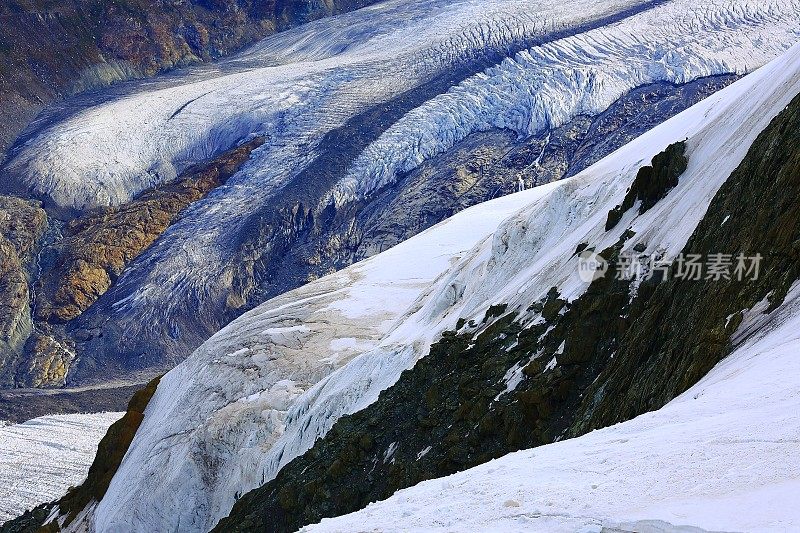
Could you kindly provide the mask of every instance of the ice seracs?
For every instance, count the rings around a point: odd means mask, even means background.
[[[611,28],[603,27],[528,49],[465,81],[408,113],[365,150],[334,192],[334,198],[341,204],[354,196],[363,197],[373,190],[392,182],[398,174],[409,171],[431,156],[444,152],[471,133],[496,129],[509,129],[522,137],[559,127],[578,115],[598,115],[629,90],[649,83],[662,82],[681,84],[703,77],[730,73],[745,74],[781,53],[798,38],[797,21],[784,18],[783,9],[798,12],[800,4],[780,6],[762,2],[740,2],[734,0],[715,4],[690,1],[667,2],[637,15],[622,20]]]
[[[359,401],[359,395],[341,388],[338,382],[327,384],[324,378],[363,352],[384,354],[387,359],[375,358],[371,374],[376,379],[396,373],[408,360],[397,355],[394,346],[382,346],[386,334],[431,282],[495,228],[498,222],[546,191],[544,187],[474,207],[380,255],[267,302],[220,331],[191,358],[165,375],[148,407],[146,418],[107,494],[92,518],[98,530],[113,530],[120,527],[144,531],[171,526],[187,531],[206,531],[228,513],[238,495],[261,484],[298,453],[310,447],[354,401]],[[312,417],[307,411],[312,403],[315,407]]]

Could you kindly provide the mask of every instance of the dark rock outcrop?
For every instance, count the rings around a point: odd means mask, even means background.
[[[80,486],[71,488],[64,497],[57,501],[40,505],[19,517],[0,526],[0,533],[47,532],[61,531],[57,520],[45,525],[44,523],[54,509],[58,508],[58,515],[63,518],[63,526],[71,523],[84,508],[92,502],[99,502],[106,492],[130,445],[137,430],[144,418],[144,412],[160,381],[159,377],[149,382],[146,386],[133,395],[122,418],[110,426],[106,434],[99,443],[96,457],[89,469],[86,480]]]
[[[625,213],[633,207],[637,201],[640,202],[639,214],[642,214],[651,208],[673,188],[677,186],[680,175],[686,170],[688,162],[684,154],[686,147],[684,141],[669,146],[666,150],[654,157],[650,166],[641,167],[633,183],[627,192],[622,204],[609,211],[605,230],[609,231],[617,225]]]
[[[531,303],[533,312],[557,305],[561,311],[549,314],[552,321],[523,328],[513,312],[489,321],[485,328],[451,332],[430,348],[430,354],[401,375],[400,379],[365,410],[340,419],[312,449],[283,468],[274,480],[240,498],[229,517],[220,522],[215,531],[292,531],[305,524],[354,511],[425,479],[448,475],[513,451],[583,434],[661,407],[694,384],[733,349],[731,337],[741,322],[743,312],[766,298],[775,309],[800,274],[800,203],[800,95],[757,138],[745,158],[716,195],[707,212],[684,248],[684,254],[740,253],[765,257],[758,279],[691,280],[674,276],[642,282],[631,297],[630,281],[609,276],[597,278],[583,295],[571,303],[559,302],[557,292],[552,290],[545,301]],[[504,394],[504,374],[514,364],[520,365],[525,377],[513,391]],[[599,253],[614,266],[623,242],[634,235],[628,230],[617,245]],[[555,357],[555,366],[544,372],[541,363]]]

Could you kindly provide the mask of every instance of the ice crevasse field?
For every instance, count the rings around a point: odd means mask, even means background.
[[[95,105],[82,101],[52,125],[45,118],[11,159],[7,169],[27,187],[60,206],[82,209],[125,202],[138,192],[171,178],[189,163],[215,155],[253,134],[268,139],[242,170],[205,199],[192,205],[154,246],[135,259],[104,299],[130,339],[176,335],[184,308],[199,308],[198,314],[213,314],[223,307],[239,257],[234,246],[248,230],[246,215],[267,208],[322,151],[321,138],[373,106],[384,105],[389,112],[399,96],[417,91],[423,96],[365,147],[313,209],[362,199],[472,133],[504,127],[522,137],[562,125],[579,114],[597,115],[630,89],[655,82],[685,83],[705,76],[747,73],[767,63],[797,41],[800,14],[798,0],[699,0],[582,2],[393,0],[340,16],[322,20],[270,37],[243,53],[214,66],[151,82]],[[441,94],[437,92],[442,75],[457,83]],[[158,320],[140,321],[141,315],[153,315]]]
[[[88,519],[101,529],[120,527],[142,530],[173,520],[184,528],[206,529],[228,513],[237,496],[273,478],[280,467],[309,448],[342,415],[364,408],[420,358],[443,330],[454,327],[458,318],[481,317],[490,304],[501,300],[523,308],[556,285],[572,301],[588,286],[576,274],[574,251],[580,242],[597,242],[600,248],[615,243],[629,222],[637,235],[624,246],[631,249],[641,244],[674,257],[685,244],[720,186],[738,165],[755,138],[800,90],[800,49],[796,46],[778,59],[643,136],[576,177],[476,206],[380,255],[270,301],[230,324],[164,377],[148,408],[146,419],[103,500]],[[796,439],[798,424],[789,405],[797,385],[790,371],[777,373],[768,370],[790,362],[796,291],[792,291],[778,314],[697,386],[660,411],[584,437],[511,456],[443,480],[427,482],[352,516],[323,522],[319,527],[345,532],[361,521],[387,525],[379,516],[413,527],[446,527],[447,517],[416,512],[433,490],[453,491],[452,522],[463,512],[472,515],[477,528],[488,527],[492,516],[523,528],[572,527],[582,520],[589,526],[629,520],[664,520],[718,529],[750,529],[754,523],[779,530],[783,525],[763,522],[764,517],[706,513],[702,499],[682,503],[684,490],[656,484],[650,493],[633,484],[638,479],[671,479],[686,491],[701,478],[708,484],[696,490],[730,506],[762,499],[797,477],[797,463],[785,455]],[[650,211],[607,233],[604,228],[607,212],[619,203],[638,168],[670,143],[688,138],[690,166],[670,195]],[[591,491],[594,460],[649,470],[649,474],[610,476],[607,497],[619,503],[607,507],[597,498],[571,499],[575,491]],[[515,470],[519,476],[497,476],[497,492],[513,503],[473,513],[474,498],[495,506],[496,498],[481,499],[484,475]],[[547,493],[526,484],[557,475],[565,467],[571,474],[552,486],[567,496],[557,501],[521,498],[519,492]],[[740,477],[729,466],[748,457],[759,457]],[[795,525],[797,517],[779,500],[772,501],[784,519]],[[696,452],[677,464],[673,459],[694,446]],[[771,428],[762,438],[754,436],[762,427],[759,417]],[[515,502],[532,510],[518,518]],[[661,503],[646,507],[651,496]],[[183,405],[194,406],[187,416]]]

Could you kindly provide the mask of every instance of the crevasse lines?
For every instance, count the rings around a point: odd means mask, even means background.
[[[268,129],[287,100],[276,95],[291,92],[307,78],[317,78],[317,91],[290,102],[305,111],[305,124],[296,128],[310,135],[323,133],[338,125],[319,110],[344,108],[339,96],[344,93],[362,93],[353,84],[341,85],[343,74],[348,71],[356,79],[364,66],[382,63],[382,68],[370,68],[371,75],[361,80],[361,86],[382,90],[361,95],[362,104],[374,103],[369,94],[384,98],[422,82],[427,77],[488,48],[504,49],[514,40],[535,39],[542,28],[573,25],[637,6],[642,0],[616,0],[603,6],[569,10],[565,14],[531,0],[516,0],[500,11],[495,3],[458,2],[453,5],[437,0],[410,2],[395,2],[387,14],[354,13],[315,23],[312,30],[300,28],[269,39],[239,60],[229,61],[220,66],[220,75],[193,79],[191,72],[185,77],[188,83],[132,95],[91,108],[45,130],[23,148],[9,168],[24,177],[32,188],[52,197],[58,204],[78,207],[121,203],[158,180],[160,176],[147,174],[154,166],[174,164],[177,155],[203,155],[223,151],[249,133]],[[205,99],[203,107],[177,121],[165,121],[179,105],[211,89],[216,89],[214,99]],[[319,51],[327,46],[326,24],[337,26],[334,49]],[[510,10],[519,13],[509,29],[499,17]],[[296,132],[271,131],[283,141],[293,138]],[[540,15],[534,20],[524,12],[536,7]],[[305,46],[294,43],[292,37],[306,40]],[[359,109],[345,108],[350,117]],[[213,135],[223,129],[228,135]],[[357,28],[347,28],[352,21]]]
[[[238,94],[217,103],[206,101],[207,111],[193,105],[192,110],[202,113],[192,123],[210,116],[214,121],[247,125],[235,131],[244,136],[251,126],[269,136],[270,142],[254,153],[254,160],[224,186],[188,209],[180,221],[161,238],[160,245],[132,264],[119,280],[115,293],[121,302],[114,308],[124,313],[151,304],[167,316],[190,304],[196,304],[202,295],[218,295],[225,290],[227,264],[234,259],[234,251],[227,244],[242,222],[243,206],[254,212],[313,158],[315,144],[324,133],[339,125],[369,103],[388,98],[392,93],[411,88],[437,72],[476,53],[476,49],[501,48],[518,35],[531,39],[550,28],[565,27],[601,16],[611,16],[614,11],[572,12],[545,7],[534,21],[524,13],[509,23],[497,22],[499,15],[489,13],[493,20],[484,24],[478,16],[477,23],[460,13],[447,13],[447,22],[458,21],[465,27],[481,26],[486,29],[472,31],[469,38],[456,37],[462,29],[448,28],[443,32],[451,41],[422,44],[405,40],[393,44],[383,35],[370,42],[370,54],[356,58],[347,55],[368,47],[366,43],[355,45],[341,56],[318,61],[309,66],[298,65],[295,69],[310,68],[309,74],[294,80],[285,66],[279,69],[289,82],[270,88],[271,69],[253,71],[249,77],[265,76],[263,83],[270,95],[256,105],[245,93],[251,89],[234,87]],[[243,107],[239,100],[246,104],[244,118],[231,120],[230,110]],[[536,3],[516,1],[505,10],[528,8]],[[618,9],[637,5],[629,1],[618,1],[610,6]],[[296,87],[303,87],[307,80],[314,81],[297,96],[292,93]],[[158,327],[140,322],[129,326],[133,329]],[[481,13],[487,6],[476,4],[471,13]],[[179,278],[177,272],[190,272],[191,284],[182,274]],[[228,76],[229,83],[242,84],[235,76]],[[172,129],[177,139],[186,134]],[[190,117],[182,128],[191,129]],[[208,228],[226,228],[221,233]],[[420,30],[429,34],[433,31],[426,27]],[[281,112],[271,109],[276,103]],[[187,146],[198,145],[193,139]],[[214,94],[226,92],[219,88]],[[513,30],[498,30],[507,26]],[[433,22],[431,27],[442,29]]]
[[[411,170],[424,160],[447,150],[470,133],[496,128],[510,128],[522,137],[562,124],[579,113],[599,113],[624,92],[642,84],[660,81],[683,83],[705,76],[749,71],[768,61],[794,42],[800,18],[800,3],[795,0],[756,2],[745,0],[728,0],[723,2],[672,2],[609,26],[533,48],[485,71],[409,113],[364,152],[328,200],[340,204],[391,182],[400,173]]]

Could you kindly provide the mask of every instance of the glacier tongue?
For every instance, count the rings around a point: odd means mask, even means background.
[[[800,90],[800,44],[781,58],[667,122],[573,178],[476,206],[380,255],[273,300],[233,322],[164,378],[147,410],[145,420],[108,492],[91,519],[98,530],[206,529],[229,511],[235,497],[273,477],[278,467],[304,451],[342,414],[364,407],[420,357],[443,329],[452,328],[458,318],[480,318],[490,304],[504,302],[515,308],[526,305],[557,285],[565,297],[575,298],[587,285],[578,279],[574,255],[577,244],[590,241],[600,249],[617,241],[625,226],[632,225],[637,236],[626,243],[626,248],[643,244],[672,258],[684,245],[717,190],[740,161],[758,133]],[[603,231],[607,212],[620,202],[637,169],[668,144],[689,138],[689,167],[676,188],[653,209],[610,232]]]
[[[576,0],[566,0],[572,8],[536,0],[501,2],[422,0],[404,2],[396,0],[294,29],[268,38],[240,56],[224,61],[219,66],[194,69],[160,82],[146,82],[123,97],[81,109],[27,139],[8,166],[8,170],[35,193],[48,197],[59,206],[81,209],[123,203],[142,190],[174,177],[175,168],[226,150],[250,134],[266,134],[270,140],[260,152],[260,160],[239,181],[246,189],[235,187],[228,191],[232,201],[247,193],[251,201],[277,188],[300,167],[319,138],[362,109],[417,87],[442,71],[457,71],[489,53],[502,54],[527,42],[549,39],[580,24],[588,24],[630,9],[645,9],[652,3],[639,0],[617,0],[587,5]]]
[[[89,414],[53,415],[36,418],[19,424],[6,424],[0,420],[0,440],[2,447],[0,458],[0,524],[35,506],[61,497],[68,488],[80,484],[84,479],[97,450],[98,443],[110,425],[121,417],[123,413],[96,413]]]

